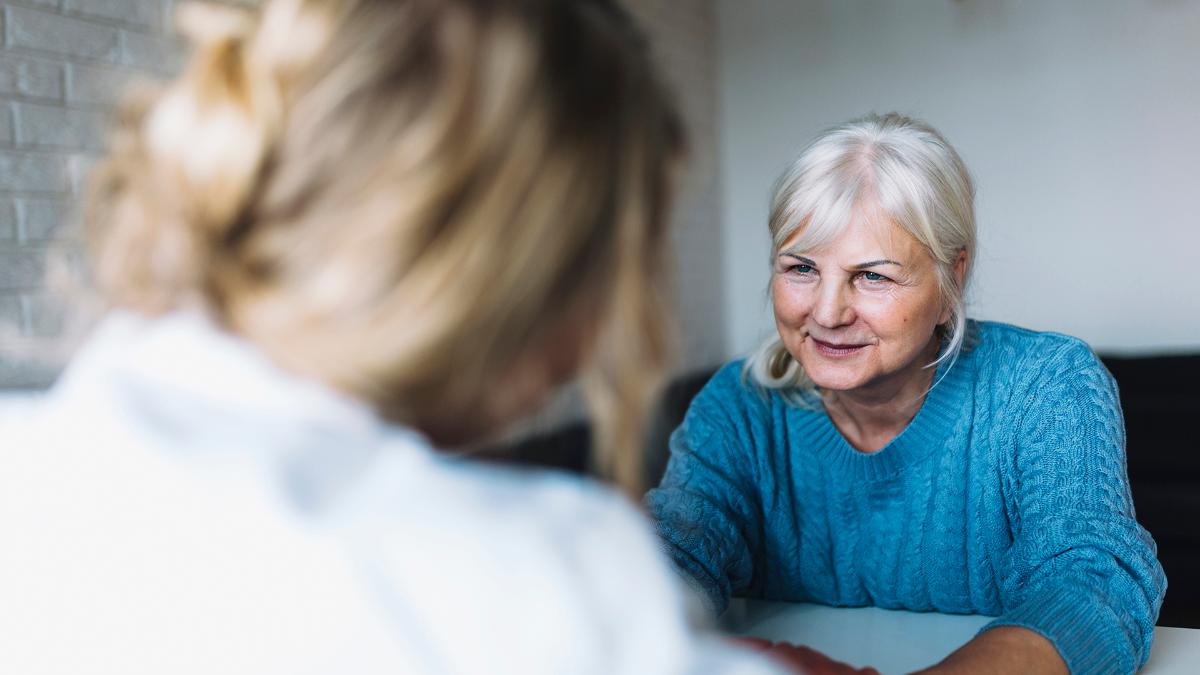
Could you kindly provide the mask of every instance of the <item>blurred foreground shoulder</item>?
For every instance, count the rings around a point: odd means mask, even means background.
[[[644,518],[624,497],[597,483],[561,475],[439,460],[437,475],[421,479],[420,495],[409,494],[408,504],[424,502],[431,508],[411,512],[392,534],[377,540],[378,567],[401,604],[390,611],[429,617],[421,632],[454,667],[451,672],[474,673],[766,673],[774,671],[757,657],[726,646],[718,637],[698,635],[685,616],[683,592],[660,552]],[[466,635],[482,637],[468,648],[460,644]]]

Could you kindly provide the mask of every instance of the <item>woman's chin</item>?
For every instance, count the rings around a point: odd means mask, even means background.
[[[825,379],[817,378],[813,378],[814,382],[819,389],[826,391],[835,391],[842,392],[855,390],[862,386],[859,378],[829,378]]]
[[[847,391],[861,387],[869,378],[862,368],[851,367],[847,364],[838,365],[822,363],[806,363],[802,362],[801,365],[809,378],[821,389],[831,391]]]
[[[862,358],[865,354],[859,353],[849,358],[841,357],[829,358],[812,349],[812,353],[802,353],[803,357],[799,361],[807,376],[821,389],[836,391],[852,390],[863,385],[870,380],[871,375],[868,361]]]

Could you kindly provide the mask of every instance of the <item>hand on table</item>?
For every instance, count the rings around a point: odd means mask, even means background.
[[[775,643],[759,638],[735,638],[735,642],[743,646],[767,655],[784,664],[796,672],[806,675],[880,675],[874,668],[857,669],[845,663],[836,661],[813,649],[784,642]]]

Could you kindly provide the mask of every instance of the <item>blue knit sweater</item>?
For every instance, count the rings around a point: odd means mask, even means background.
[[[1136,521],[1126,472],[1124,427],[1115,383],[1088,346],[1077,339],[994,323],[970,322],[969,347],[952,367],[939,366],[933,389],[908,427],[880,451],[869,455],[852,449],[823,410],[803,410],[744,381],[740,361],[720,369],[695,400],[671,442],[672,456],[663,482],[646,499],[673,560],[722,612],[731,594],[778,600],[998,616],[986,628],[1010,624],[1031,629],[1051,640],[1074,673],[1131,672],[1146,661],[1166,582],[1152,538]]]

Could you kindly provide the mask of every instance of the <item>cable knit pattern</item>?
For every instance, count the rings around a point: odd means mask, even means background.
[[[971,346],[950,369],[943,363],[935,377],[936,385],[909,426],[877,454],[854,451],[823,411],[802,410],[743,381],[740,361],[722,368],[697,397],[671,441],[672,456],[663,483],[646,498],[675,564],[722,612],[732,594],[777,600],[998,616],[983,630],[1000,625],[1024,626],[1046,636],[1076,673],[1132,672],[1146,661],[1166,583],[1151,536],[1136,522],[1126,470],[1124,425],[1115,383],[1088,345],[1074,338],[987,322],[970,322]]]

